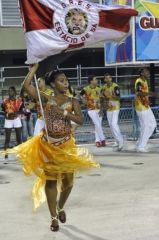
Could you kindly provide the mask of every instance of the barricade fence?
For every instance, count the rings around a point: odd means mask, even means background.
[[[119,125],[122,133],[125,140],[137,140],[139,132],[139,125],[136,113],[134,107],[121,107],[119,115]],[[78,126],[76,130],[75,131],[75,138],[77,143],[92,143],[95,141],[94,130],[94,126],[87,112],[87,110],[82,110],[84,117],[84,122],[82,126]],[[103,117],[102,126],[103,124],[103,129],[105,136],[108,141],[113,141],[113,138],[107,121],[106,112],[104,112]],[[3,147],[4,143],[4,137],[5,139],[4,132],[4,114],[0,113],[0,147]],[[159,125],[159,107],[155,106],[156,107],[152,107],[152,111],[153,111],[157,122]],[[12,138],[11,138],[14,143],[15,140],[14,131],[12,131]],[[35,124],[36,119],[36,115],[34,112],[33,116],[34,122]],[[158,137],[157,134],[156,137]]]
[[[136,66],[128,66],[128,68],[123,70],[120,66],[112,67],[83,67],[80,65],[78,65],[74,68],[58,68],[65,71],[72,86],[79,92],[83,86],[87,85],[87,79],[88,75],[92,74],[96,75],[100,85],[102,84],[102,80],[105,73],[106,72],[112,71],[112,75],[115,81],[119,84],[122,96],[121,101],[121,108],[119,116],[119,124],[123,135],[125,139],[130,139],[135,140],[138,136],[138,123],[136,115],[134,108],[134,95],[132,94],[134,86],[134,80],[137,77],[136,72]],[[22,81],[23,83],[24,78],[28,71],[28,66],[19,66],[17,67],[6,67],[0,68],[0,74],[1,94],[0,103],[8,94],[8,87],[14,84],[19,93],[21,86]],[[82,109],[84,116],[84,124],[76,129],[75,135],[77,142],[94,142],[94,127],[91,120],[88,115],[84,107],[82,105]],[[106,113],[104,113],[103,120],[103,129],[107,140],[108,139],[113,139],[107,122]],[[0,140],[0,144],[4,142],[4,116],[0,113],[0,132],[1,136]],[[157,122],[159,121],[159,110],[158,103],[156,100],[155,107],[152,108],[154,112]],[[158,79],[159,74],[155,74],[156,79]],[[156,84],[156,90],[158,89]],[[34,120],[35,122],[35,115]]]

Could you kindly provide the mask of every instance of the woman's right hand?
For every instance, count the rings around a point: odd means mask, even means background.
[[[32,71],[32,70],[36,72],[39,66],[39,63],[33,63],[35,64],[31,64],[29,67],[29,70]]]
[[[31,83],[37,70],[39,66],[39,65],[40,64],[37,63],[33,64],[31,68],[30,67],[29,72],[25,78],[22,84],[22,88],[23,86],[28,95],[35,99],[37,99],[37,92],[35,86],[31,85],[33,84]]]

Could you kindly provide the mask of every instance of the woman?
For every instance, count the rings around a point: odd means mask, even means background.
[[[38,117],[35,124],[34,132],[34,136],[35,136],[41,132],[45,125],[42,114],[41,113],[39,102],[37,102],[37,109]],[[53,89],[52,89],[47,86],[46,86],[45,82],[45,78],[39,78],[38,81],[38,86],[40,93],[45,95],[46,97],[46,95],[50,96],[53,95]]]
[[[2,104],[2,110],[4,111],[5,115],[5,121],[4,125],[5,133],[5,139],[4,150],[8,150],[6,149],[9,148],[10,139],[12,130],[13,128],[15,129],[17,145],[22,143],[21,135],[22,127],[20,116],[21,111],[22,112],[23,107],[23,103],[21,98],[19,96],[17,99],[16,94],[16,90],[14,86],[10,86],[8,91],[9,97],[5,99],[4,100]],[[6,158],[8,158],[8,154],[6,152],[5,157]]]
[[[66,94],[67,96],[72,98],[76,98],[76,94],[75,90],[70,84],[69,82],[67,93],[66,91]],[[71,121],[72,131],[72,135],[75,136],[75,130],[77,129],[78,125],[79,124],[74,123],[76,122]]]
[[[32,111],[35,107],[35,102],[33,102],[33,101],[24,90],[23,88],[20,93],[21,99],[22,97],[23,104],[23,108],[21,116],[22,130],[22,138],[23,142],[27,141],[28,138],[33,136],[34,127],[33,122]]]
[[[47,84],[54,89],[54,96],[49,96],[42,93],[41,94],[44,111],[44,115],[47,128],[43,132],[43,133],[36,136],[19,146],[15,148],[16,153],[23,163],[25,173],[28,175],[33,172],[39,177],[38,181],[34,184],[33,191],[33,196],[35,207],[44,201],[43,187],[45,183],[45,192],[52,221],[50,227],[51,231],[59,231],[59,225],[58,220],[64,224],[66,221],[66,214],[63,208],[68,198],[73,186],[74,173],[79,170],[85,170],[90,168],[100,166],[95,162],[94,162],[89,154],[76,147],[75,142],[71,135],[71,120],[78,124],[82,124],[83,118],[78,101],[65,95],[68,88],[68,81],[64,73],[59,71],[54,71],[47,75],[46,82]],[[38,68],[38,64],[34,64],[24,82],[24,88],[29,95],[37,100],[37,93],[35,87],[31,85],[32,79]],[[60,186],[60,193],[59,200],[57,200],[57,185],[59,190],[59,184]]]

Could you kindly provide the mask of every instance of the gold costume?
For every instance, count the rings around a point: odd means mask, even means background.
[[[70,173],[70,185],[74,184],[71,179],[72,179],[72,175],[78,171],[82,171],[87,170],[93,167],[99,167],[99,164],[94,161],[92,157],[88,152],[87,149],[81,148],[77,148],[74,140],[71,135],[71,126],[70,122],[66,120],[63,115],[59,116],[54,113],[51,108],[46,110],[45,111],[45,116],[46,124],[48,129],[49,137],[47,142],[46,136],[42,133],[28,140],[28,141],[9,150],[10,153],[15,153],[19,160],[22,162],[25,175],[31,175],[33,172],[38,178],[33,186],[32,195],[34,202],[34,208],[36,209],[40,204],[44,202],[46,198],[45,196],[44,187],[46,180],[57,180],[60,187],[61,181],[67,174],[67,179]],[[65,189],[63,185],[60,189],[61,191]]]

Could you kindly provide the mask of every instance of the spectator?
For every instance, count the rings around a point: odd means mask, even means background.
[[[45,81],[46,80],[42,77],[38,79],[38,85],[40,93],[43,99],[45,96],[49,96],[53,95],[53,89],[49,88],[51,87],[46,86]],[[35,136],[35,135],[39,134],[44,127],[45,124],[44,123],[43,118],[40,107],[38,100],[37,102],[37,106],[38,118],[35,124],[34,133],[33,135]],[[46,78],[47,76],[49,74],[46,74]]]
[[[6,149],[9,148],[10,139],[12,130],[13,128],[15,129],[16,137],[17,144],[21,144],[22,141],[21,136],[22,130],[22,126],[20,116],[20,114],[23,108],[23,103],[21,98],[20,97],[16,97],[16,90],[14,86],[10,86],[8,91],[9,97],[5,99],[4,100],[2,103],[2,110],[4,111],[5,115],[5,121],[4,125],[5,133],[5,139],[4,150],[8,150]],[[5,158],[8,158],[8,154],[7,155],[6,153]]]
[[[29,137],[33,136],[33,132],[34,130],[32,114],[32,108],[33,110],[35,106],[35,102],[33,102],[33,101],[24,90],[25,89],[22,89],[20,94],[22,98],[23,102],[23,107],[24,105],[23,111],[21,116],[22,128],[22,139],[24,143],[28,138]]]
[[[68,89],[66,93],[67,96],[71,98],[76,98],[76,94],[75,90],[70,84],[70,82],[68,88]],[[72,132],[73,136],[75,136],[75,130],[77,129],[78,125],[78,124],[72,121],[71,120]]]

